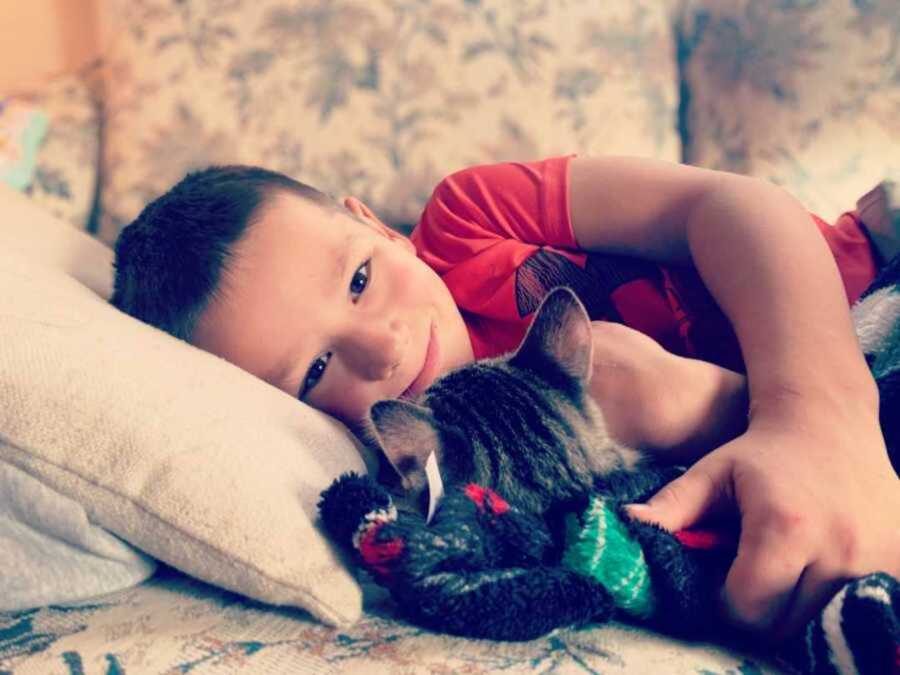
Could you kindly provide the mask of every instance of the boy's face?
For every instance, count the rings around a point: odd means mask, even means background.
[[[416,256],[411,242],[387,228],[359,200],[346,199],[347,210],[328,210],[286,191],[273,194],[234,250],[221,284],[221,292],[199,319],[193,343],[226,359],[275,386],[352,425],[362,420],[375,401],[423,391],[438,375],[472,360],[473,354],[465,324],[447,288],[437,274]]]

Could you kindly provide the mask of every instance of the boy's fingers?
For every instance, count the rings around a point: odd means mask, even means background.
[[[711,456],[699,462],[681,476],[661,489],[645,504],[631,504],[626,507],[628,514],[635,519],[656,524],[669,531],[674,532],[691,526],[711,510],[718,507],[726,494],[730,492],[727,486],[728,478],[723,463]]]
[[[723,591],[723,600],[726,613],[734,623],[756,631],[767,632],[785,614],[806,565],[806,558],[801,555],[790,555],[791,550],[799,550],[789,542],[787,544],[775,528],[767,526],[755,527],[745,519],[737,555],[729,571]]]
[[[816,616],[840,589],[847,580],[830,575],[825,573],[821,565],[813,564],[806,568],[798,584],[793,599],[784,616],[774,625],[774,639],[783,640],[799,632]]]

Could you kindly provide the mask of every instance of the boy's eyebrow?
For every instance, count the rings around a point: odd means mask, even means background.
[[[338,253],[334,259],[334,266],[332,269],[332,275],[328,281],[329,285],[335,279],[339,281],[347,276],[347,267],[350,263],[350,252],[352,251],[353,233],[348,231],[337,246]]]
[[[335,263],[333,269],[333,275],[329,278],[340,280],[345,278],[347,265],[349,260],[350,244],[351,236],[349,232],[339,245],[339,252],[335,259]]]

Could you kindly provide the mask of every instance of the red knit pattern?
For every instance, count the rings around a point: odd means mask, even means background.
[[[497,515],[501,515],[507,512],[510,508],[509,504],[505,500],[492,490],[473,483],[466,485],[465,492],[466,496],[474,502],[481,512],[485,510],[485,498],[487,498],[489,507],[491,512]]]
[[[380,542],[376,540],[378,533],[385,523],[377,522],[368,528],[360,540],[358,550],[367,567],[384,577],[391,578],[391,565],[402,553],[404,546],[403,540],[398,537],[385,541]]]
[[[685,529],[676,532],[674,535],[678,541],[687,548],[707,550],[730,548],[734,546],[735,541],[734,536],[729,533],[719,530],[689,529]]]

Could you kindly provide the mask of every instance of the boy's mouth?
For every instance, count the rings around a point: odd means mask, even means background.
[[[422,368],[416,377],[406,390],[400,396],[400,398],[411,399],[424,391],[433,382],[436,377],[440,363],[440,347],[435,325],[434,321],[431,321],[429,329],[429,337]]]

